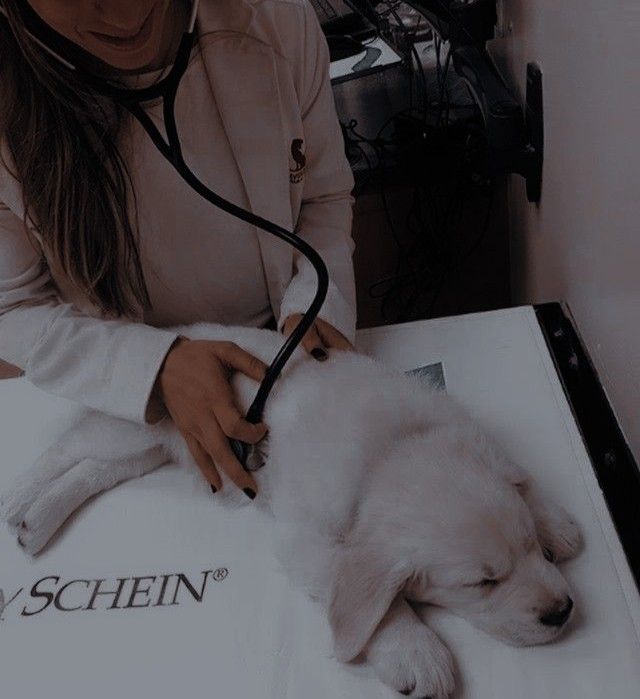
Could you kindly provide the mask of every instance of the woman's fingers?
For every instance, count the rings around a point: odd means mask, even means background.
[[[355,349],[353,345],[344,337],[344,335],[331,325],[325,321],[318,319],[316,323],[321,338],[324,344],[328,347],[332,347],[341,350],[354,351]]]
[[[322,340],[314,323],[302,339],[302,344],[306,351],[310,353],[314,358],[320,361],[323,361],[328,357],[322,341]]]
[[[222,469],[226,474],[249,498],[254,499],[257,492],[257,484],[251,476],[242,466],[236,458],[232,450],[227,437],[213,415],[200,436],[199,440],[212,459],[217,469]]]
[[[240,413],[234,405],[225,404],[218,407],[214,407],[215,414],[222,429],[227,436],[244,442],[250,444],[255,444],[260,441],[266,436],[268,429],[265,423],[261,423],[253,424],[248,422]]]
[[[315,322],[304,336],[301,343],[305,350],[317,360],[322,361],[326,360],[327,356],[326,350],[319,334]],[[293,314],[284,322],[283,331],[287,337],[291,334],[301,319],[303,314]]]
[[[241,372],[257,381],[263,381],[268,366],[258,358],[232,342],[219,342],[217,347],[216,354],[218,358],[231,368]]]
[[[213,461],[209,455],[194,436],[188,434],[183,435],[190,452],[194,460],[205,478],[216,490],[220,490],[222,486],[222,481]]]
[[[252,444],[257,443],[267,434],[267,426],[263,423],[253,424],[248,422],[239,411],[235,402],[235,398],[231,384],[222,381],[218,388],[218,393],[212,406],[217,422],[227,436]]]
[[[257,381],[263,381],[268,367],[265,363],[233,342],[223,341],[189,340],[184,338],[173,345],[160,370],[158,380],[158,393],[173,421],[184,436],[191,454],[208,482],[220,489],[223,484],[219,471],[221,467],[232,481],[253,499],[257,491],[256,483],[239,462],[231,448],[229,437],[252,445],[259,442],[269,431],[263,423],[256,425],[249,423],[239,411],[229,376],[233,371],[238,371]]]
[[[326,358],[325,348],[334,348],[347,351],[355,351],[355,347],[348,341],[344,335],[328,322],[318,317],[315,322],[305,335],[302,341],[303,347],[317,359],[321,360]],[[289,336],[302,317],[302,314],[292,314],[285,322],[283,330],[286,335]]]

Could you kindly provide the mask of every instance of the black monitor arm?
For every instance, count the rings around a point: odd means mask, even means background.
[[[481,113],[485,126],[488,149],[488,167],[491,174],[517,173],[526,178],[528,201],[536,202],[540,200],[543,162],[543,120],[542,73],[535,64],[528,64],[527,80],[526,113],[507,86],[486,48],[486,42],[494,37],[494,28],[497,21],[496,0],[408,0],[422,14],[441,39],[449,41],[454,69],[467,85]]]

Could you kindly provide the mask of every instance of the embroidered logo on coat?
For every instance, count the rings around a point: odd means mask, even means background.
[[[304,176],[306,164],[306,158],[302,151],[304,143],[303,139],[293,139],[291,146],[291,156],[295,164],[293,167],[290,167],[290,183],[297,183],[301,182]]]

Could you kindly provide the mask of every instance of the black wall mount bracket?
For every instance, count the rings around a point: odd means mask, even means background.
[[[463,79],[479,109],[484,125],[487,146],[486,169],[489,176],[516,173],[525,178],[528,201],[537,203],[541,199],[544,144],[542,72],[535,63],[528,63],[525,107],[515,98],[486,48],[487,42],[494,38],[497,19],[496,0],[408,0],[425,18],[440,38],[449,42],[453,66],[457,74]]]
[[[476,45],[452,45],[453,64],[457,73],[465,82],[481,113],[485,127],[487,142],[487,166],[491,175],[518,173],[526,179],[528,201],[537,203],[541,199],[544,137],[543,112],[542,72],[536,64],[530,63],[527,67],[526,105],[524,109],[511,92],[495,64],[486,50],[482,50]]]
[[[529,143],[527,150],[529,154],[525,160],[522,174],[526,178],[527,196],[530,202],[539,202],[541,197],[544,155],[544,114],[542,72],[539,66],[534,63],[529,63],[527,67],[526,107],[525,121]]]

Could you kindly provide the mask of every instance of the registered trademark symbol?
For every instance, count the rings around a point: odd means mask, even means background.
[[[219,568],[215,570],[214,570],[212,574],[212,579],[215,581],[221,581],[225,579],[228,575],[228,569],[224,568]]]

